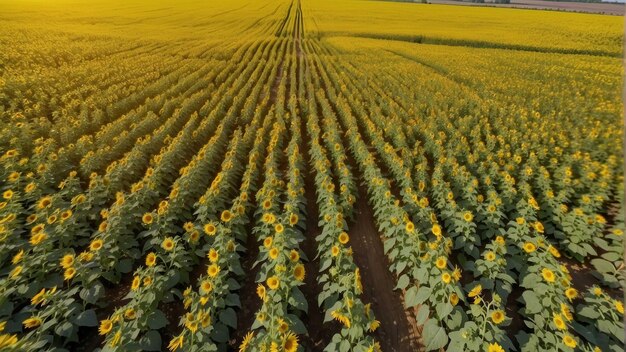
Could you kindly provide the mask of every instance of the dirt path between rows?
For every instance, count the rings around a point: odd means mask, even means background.
[[[361,270],[364,290],[362,298],[364,302],[371,302],[375,317],[381,322],[381,326],[377,329],[374,335],[381,345],[382,350],[388,352],[412,352],[420,349],[418,328],[414,318],[405,310],[401,293],[393,290],[396,285],[396,281],[389,269],[389,263],[383,249],[383,244],[375,224],[372,211],[366,201],[366,191],[360,187],[355,210],[355,220],[350,229],[349,233],[354,253],[354,260]]]

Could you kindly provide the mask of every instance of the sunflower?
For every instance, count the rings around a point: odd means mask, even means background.
[[[103,241],[101,239],[97,239],[93,241],[92,241],[90,245],[90,250],[93,251],[97,251],[101,249],[103,245]]]
[[[542,278],[543,276],[544,280],[550,283],[552,283],[554,282],[556,277],[555,276],[554,272],[547,268],[543,268],[541,274],[542,272]]]
[[[69,268],[69,267],[73,266],[75,259],[74,255],[72,254],[67,254],[63,256],[60,262],[61,267],[65,269]]]
[[[441,257],[438,257],[435,263],[437,268],[442,269],[444,269],[447,265],[447,258],[443,256],[439,256]]]
[[[445,284],[449,284],[451,280],[451,275],[449,273],[445,272],[444,272],[441,277],[441,279]]]
[[[39,209],[43,209],[49,207],[52,203],[52,198],[49,196],[47,196],[40,199],[37,206]]]
[[[614,304],[616,311],[623,315],[624,313],[624,307],[622,302],[618,300],[614,300]]]
[[[141,282],[141,280],[139,276],[134,276],[131,286],[131,290],[134,291],[138,290],[140,286]]]
[[[257,294],[262,301],[266,301],[266,289],[264,285],[260,284],[258,284],[256,291]]]
[[[175,246],[175,242],[174,241],[171,237],[166,237],[162,243],[161,246],[164,250],[168,251],[172,251],[173,250]]]
[[[562,314],[555,313],[553,317],[553,321],[556,327],[560,330],[565,330],[566,328],[566,324],[561,315]]]
[[[538,222],[535,222],[533,226],[535,230],[539,233],[544,233],[544,227],[542,223],[537,221]]]
[[[201,284],[201,290],[203,294],[207,294],[211,292],[213,288],[213,286],[211,282],[207,280],[203,280]]]
[[[550,245],[548,248],[548,251],[556,258],[560,258],[561,255],[559,251],[554,246]]]
[[[502,323],[505,319],[506,317],[503,311],[501,310],[496,310],[491,313],[491,317],[492,321],[496,324],[498,324]]]
[[[255,335],[251,332],[248,332],[245,336],[240,346],[239,347],[239,352],[245,352],[250,344],[250,343]]]
[[[99,225],[98,230],[101,232],[105,232],[108,227],[108,223],[105,221],[104,221]]]
[[[48,237],[46,233],[45,232],[41,232],[31,236],[29,243],[34,246],[38,245],[39,244],[44,241]]]
[[[210,277],[214,278],[215,277],[219,274],[220,270],[220,268],[219,266],[215,264],[210,264],[207,269],[207,273]]]
[[[99,327],[99,334],[101,335],[105,335],[111,331],[113,327],[113,323],[111,320],[107,319],[103,320],[102,320]]]
[[[65,281],[70,280],[74,277],[76,273],[76,269],[72,267],[70,267],[66,269],[64,273],[64,279]]]
[[[293,213],[290,215],[289,222],[291,226],[293,226],[297,224],[299,219],[298,220],[298,215]]]
[[[219,258],[219,254],[215,249],[211,248],[208,253],[207,256],[211,263],[213,263],[217,262]]]
[[[333,257],[334,257],[338,256],[340,252],[340,248],[336,245],[331,248],[331,253]]]
[[[450,303],[454,306],[456,306],[457,305],[459,301],[459,297],[456,293],[452,293],[449,298]]]
[[[440,225],[436,224],[434,224],[431,229],[431,231],[434,235],[438,237],[441,236],[442,232]]]
[[[472,298],[477,296],[481,294],[482,290],[482,287],[479,283],[479,285],[477,285],[468,293],[468,297]]]
[[[301,282],[304,280],[305,276],[305,269],[303,265],[299,264],[295,266],[294,271],[294,278],[299,281]]]
[[[269,278],[268,278],[266,283],[270,289],[275,290],[280,286],[280,281],[278,277],[277,276],[273,276]]]
[[[530,242],[526,242],[523,246],[524,251],[527,253],[531,253],[535,251],[536,249],[536,245]]]
[[[494,343],[488,345],[488,352],[505,352],[505,351],[502,346],[501,346],[497,343],[494,342]]]
[[[492,251],[487,251],[485,254],[485,259],[490,262],[495,260],[496,256],[494,252]]]
[[[413,222],[409,221],[408,221],[405,226],[405,229],[407,233],[413,233],[415,229]]]
[[[269,253],[269,257],[273,260],[274,260],[278,257],[279,253],[279,250],[275,247],[274,247],[270,249]]]
[[[16,264],[20,262],[22,259],[24,255],[24,250],[21,250],[13,256],[12,260],[12,264]]]
[[[61,220],[64,221],[65,221],[71,217],[73,213],[70,209],[63,211],[61,214]]]
[[[207,223],[209,224],[205,224],[203,228],[204,232],[208,235],[211,236],[215,235],[216,231],[216,226],[212,223]]]
[[[292,262],[296,262],[298,261],[300,257],[299,252],[293,249],[290,252],[289,257]]]
[[[149,225],[153,223],[154,217],[152,213],[145,213],[142,217],[142,221],[145,225]]]
[[[223,222],[229,222],[232,218],[233,217],[231,212],[229,210],[225,210],[221,213],[221,217],[220,217]]]
[[[574,288],[567,288],[565,292],[566,297],[568,298],[570,302],[578,296],[578,291]]]
[[[575,348],[577,346],[577,342],[576,341],[573,337],[568,334],[565,334],[563,337],[563,343],[567,346],[571,348]]]
[[[124,313],[124,317],[129,320],[134,320],[136,317],[136,311],[132,308],[127,308]]]
[[[3,198],[7,200],[13,199],[12,198],[14,194],[12,190],[8,190],[3,193]]]
[[[346,232],[343,232],[339,235],[338,239],[341,244],[347,244],[349,240],[349,237],[347,233]]]
[[[145,262],[146,266],[151,267],[152,267],[156,264],[156,260],[157,258],[155,253],[151,252],[146,257]]]
[[[296,352],[298,348],[298,339],[296,335],[291,332],[288,332],[284,337],[282,343],[283,350],[286,352]]]
[[[274,226],[274,228],[276,233],[279,234],[283,233],[284,229],[284,226],[281,224],[279,223]]]
[[[38,317],[32,317],[25,319],[23,322],[24,327],[27,328],[35,328],[41,325],[42,323],[42,319]]]
[[[110,345],[112,347],[116,347],[120,343],[122,335],[121,334],[121,330],[118,330],[114,335],[113,339],[111,340]]]
[[[270,248],[273,242],[273,238],[271,237],[266,237],[263,242],[264,247],[268,249]]]
[[[171,340],[168,346],[168,349],[171,351],[175,351],[183,346],[183,339],[184,335],[182,334],[176,337]]]
[[[147,286],[149,286],[152,282],[153,281],[152,277],[148,276],[143,278],[143,283],[144,287]]]
[[[463,216],[463,219],[467,222],[471,222],[473,220],[473,216],[471,212],[467,211],[466,211]]]

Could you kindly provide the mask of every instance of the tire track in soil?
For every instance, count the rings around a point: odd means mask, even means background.
[[[358,186],[358,192],[355,213],[355,219],[349,231],[350,241],[354,251],[354,259],[361,271],[363,290],[363,302],[371,302],[375,316],[381,323],[380,327],[372,334],[380,343],[383,351],[390,352],[407,352],[420,350],[421,346],[418,342],[420,335],[415,319],[404,307],[403,300],[401,292],[393,290],[396,286],[395,279],[389,269],[389,262],[384,252],[382,240],[377,230],[372,211],[365,200],[366,193],[362,186]]]

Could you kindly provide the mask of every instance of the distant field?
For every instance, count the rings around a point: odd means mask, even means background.
[[[352,0],[254,0],[156,2],[145,0],[17,0],[0,2],[0,351],[132,351],[377,352],[442,351],[623,351],[624,220],[622,86],[623,17],[554,11]]]
[[[472,6],[502,7],[506,8],[539,9],[567,11],[605,14],[622,16],[625,14],[626,6],[625,4],[609,3],[595,3],[577,2],[555,1],[533,0],[512,0],[510,4],[478,3],[464,2],[449,0],[431,0],[430,3],[437,4],[463,5]]]

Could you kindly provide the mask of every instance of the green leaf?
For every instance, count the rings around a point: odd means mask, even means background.
[[[235,329],[237,328],[237,319],[236,312],[231,308],[226,308],[219,313],[219,320],[222,322],[226,325],[231,327]]]
[[[157,309],[153,312],[150,315],[147,320],[148,326],[151,329],[156,330],[160,329],[164,327],[168,324],[168,320],[163,312]]]
[[[417,296],[418,290],[416,286],[411,286],[405,293],[405,307],[408,308],[413,307],[419,304],[417,300]]]
[[[419,325],[423,325],[426,321],[427,320],[430,313],[430,309],[429,306],[424,304],[419,307],[416,316],[416,323]]]
[[[150,330],[141,338],[140,343],[141,349],[144,351],[160,351],[162,343],[161,337],[158,331]]]
[[[448,337],[446,331],[440,326],[439,326],[435,320],[432,319],[427,321],[424,327],[422,334],[424,340],[426,351],[431,351],[439,349],[444,347],[448,342]]]
[[[94,310],[90,309],[80,313],[75,319],[75,323],[79,326],[84,326],[91,327],[98,326],[98,320]]]
[[[523,292],[522,296],[524,300],[527,311],[529,314],[540,313],[543,308],[536,295],[533,291],[527,291]]]
[[[403,275],[399,278],[398,283],[396,288],[403,289],[405,289],[409,284],[409,278],[407,275]]]

